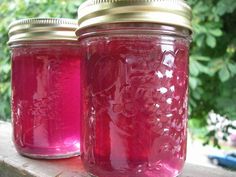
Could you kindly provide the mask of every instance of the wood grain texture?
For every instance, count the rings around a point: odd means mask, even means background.
[[[10,123],[0,122],[0,177],[89,177],[89,176],[84,169],[82,165],[81,161],[79,157],[69,159],[61,160],[35,160],[23,157],[19,155],[16,151],[12,142],[12,131]],[[236,172],[232,172],[228,171],[218,168],[210,168],[188,164],[186,164],[184,171],[181,177],[236,177]]]

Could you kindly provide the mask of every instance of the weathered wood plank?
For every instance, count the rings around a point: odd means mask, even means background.
[[[90,177],[85,171],[82,165],[79,157],[69,159],[61,160],[35,160],[23,157],[18,154],[15,149],[11,140],[11,134],[12,132],[10,123],[0,122],[0,177]],[[236,177],[236,173],[216,168],[210,168],[188,164],[186,164],[184,171],[181,177]]]
[[[190,164],[186,164],[183,175],[180,177],[236,177],[236,173],[232,171],[229,171],[218,168],[212,168],[206,167],[195,165]]]

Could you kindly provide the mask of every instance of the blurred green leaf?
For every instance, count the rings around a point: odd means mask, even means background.
[[[199,72],[197,65],[197,61],[193,60],[190,60],[190,68],[189,69],[192,76],[198,76]]]
[[[217,37],[222,36],[223,33],[222,32],[220,29],[212,29],[210,32],[212,35]]]
[[[223,82],[227,81],[230,77],[230,73],[227,67],[228,66],[224,66],[219,72],[219,77],[222,82]]]
[[[235,75],[236,73],[236,64],[230,63],[228,63],[228,67],[230,72],[231,72],[232,75]]]
[[[190,76],[189,81],[190,88],[194,90],[197,86],[198,85],[198,81],[197,78],[193,77],[191,77]]]
[[[208,34],[207,37],[206,41],[208,46],[212,48],[214,48],[216,45],[216,40],[212,35]]]

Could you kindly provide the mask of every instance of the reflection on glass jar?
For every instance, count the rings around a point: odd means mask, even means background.
[[[139,22],[121,23],[123,19],[119,19],[119,23],[115,21],[111,24],[105,21],[100,24],[90,24],[86,26],[90,21],[86,21],[86,16],[80,13],[86,4],[79,11],[79,19],[80,27],[77,31],[77,35],[80,35],[80,41],[86,54],[87,59],[86,76],[86,81],[83,89],[85,93],[83,96],[83,109],[81,149],[83,163],[88,171],[94,175],[101,177],[173,177],[179,175],[183,168],[186,156],[187,124],[188,80],[188,56],[190,37],[190,31],[188,27],[164,24]],[[117,4],[108,8],[116,7]],[[114,14],[119,12],[114,10]]]

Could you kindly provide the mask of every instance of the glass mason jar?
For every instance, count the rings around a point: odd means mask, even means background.
[[[114,1],[110,0],[88,0],[78,9],[79,27],[76,32],[86,54],[86,64],[84,92],[82,127],[81,146],[82,161],[88,171],[92,174],[99,177],[173,177],[179,175],[183,168],[186,156],[187,124],[188,80],[188,60],[191,29],[191,9],[183,0],[129,0],[125,1],[121,0]]]
[[[12,59],[12,111],[14,138],[14,142],[17,150],[20,154],[34,158],[42,158],[49,159],[66,158],[80,154],[80,86],[81,88],[80,78],[82,55],[76,38],[75,31],[78,23],[70,19],[38,18],[35,19],[26,19],[17,21],[12,23],[9,28],[9,45],[11,49]]]

